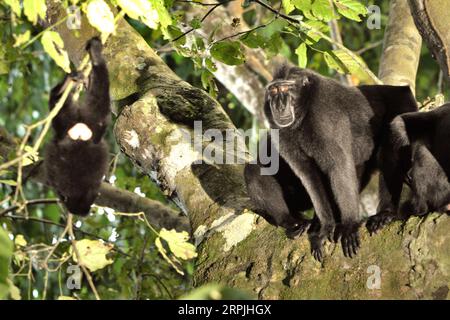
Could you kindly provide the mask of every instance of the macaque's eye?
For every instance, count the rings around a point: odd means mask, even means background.
[[[270,95],[276,95],[278,94],[278,90],[277,87],[273,86],[275,87],[272,87],[269,89]]]
[[[287,86],[279,86],[279,88],[278,88],[281,93],[287,93],[289,91],[289,87]]]

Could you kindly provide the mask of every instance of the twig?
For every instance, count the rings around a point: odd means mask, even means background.
[[[215,44],[215,43],[227,40],[231,38],[234,38],[241,35],[245,34],[249,35],[252,32],[257,30],[268,26],[276,20],[276,18],[273,18],[273,19],[266,23],[255,27],[248,30],[242,31],[232,35],[227,36],[221,39],[214,41],[209,45],[211,45]]]
[[[370,44],[367,46],[362,48],[355,52],[359,55],[360,55],[364,53],[383,44],[383,40],[381,40]]]
[[[198,5],[203,6],[214,6],[218,4],[220,5],[222,3],[217,2],[211,3],[204,3],[199,1],[191,0],[176,0],[175,2],[185,3],[189,3]],[[232,2],[237,0],[230,0],[227,2]]]
[[[80,266],[93,292],[96,299],[97,300],[101,300],[101,299],[94,284],[91,276],[89,272],[82,262],[82,259],[80,254],[76,246],[76,239],[74,234],[72,225],[73,215],[69,213],[68,216],[67,222],[69,237],[70,235],[73,250],[77,258],[78,265]]]
[[[200,21],[202,22],[217,8],[231,1],[232,0],[229,0],[219,3],[213,5],[202,18]],[[188,30],[174,39],[172,39],[169,43],[169,44],[175,42],[180,39],[184,37],[196,29],[192,28]]]
[[[61,228],[65,228],[67,226],[66,225],[51,221],[52,220],[43,219],[35,217],[28,217],[13,215],[6,215],[0,218],[8,218],[14,220],[19,220],[35,222],[56,226]],[[112,245],[112,242],[97,235],[77,228],[76,227],[75,232],[79,232],[81,234],[92,237],[105,242],[106,243],[111,243]],[[124,252],[115,246],[112,250],[116,251],[116,252],[128,257],[132,257],[130,255]]]
[[[49,204],[58,203],[59,201],[59,199],[36,199],[32,200],[29,200],[27,201],[23,204],[21,206],[17,205],[12,206],[0,212],[0,218],[11,212],[15,211],[24,206],[29,206],[43,204]]]

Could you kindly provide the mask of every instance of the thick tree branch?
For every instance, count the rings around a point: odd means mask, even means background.
[[[434,0],[409,0],[409,4],[414,21],[422,37],[435,58],[438,62],[444,75],[445,75],[448,81],[450,81],[450,34],[449,30],[450,18],[450,1]]]

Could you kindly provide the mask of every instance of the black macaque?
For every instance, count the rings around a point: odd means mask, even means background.
[[[97,38],[93,38],[87,44],[86,49],[89,53],[92,66],[86,91],[79,102],[75,101],[73,90],[69,95],[64,105],[52,122],[54,137],[46,148],[45,165],[48,183],[52,186],[70,213],[84,216],[88,215],[90,208],[98,194],[101,183],[108,166],[108,147],[103,138],[106,129],[110,121],[110,103],[108,70],[102,54],[102,42]],[[49,105],[50,111],[54,108],[70,81],[83,81],[79,74],[66,75],[64,80],[51,90]]]
[[[334,241],[341,241],[344,255],[350,257],[356,254],[360,245],[358,230],[363,220],[359,213],[359,192],[366,186],[374,169],[381,168],[380,191],[381,201],[377,211],[396,211],[394,198],[396,194],[390,176],[386,179],[385,174],[391,174],[395,171],[388,154],[382,152],[388,135],[389,123],[399,114],[416,111],[417,106],[409,87],[383,86],[377,85],[371,86],[349,87],[329,78],[324,77],[310,70],[284,65],[276,72],[273,81],[267,86],[264,109],[265,114],[272,128],[279,128],[279,153],[302,183],[310,197],[315,210],[316,216],[308,230],[313,255],[318,261],[322,259],[322,247],[324,239],[333,237]]]
[[[398,186],[394,189],[402,190],[403,183],[408,184],[411,190],[410,198],[402,206],[398,215],[394,212],[382,212],[370,218],[367,223],[368,230],[372,233],[377,231],[397,217],[404,218],[413,215],[423,215],[434,211],[441,212],[449,212],[450,194],[450,185],[448,177],[450,176],[450,152],[449,148],[450,134],[450,103],[428,112],[411,112],[396,117],[391,124],[391,140],[394,159],[397,164],[396,171],[401,173],[395,182]]]
[[[276,174],[272,175],[261,175],[261,168],[269,166],[262,164],[258,156],[257,164],[247,164],[244,171],[245,180],[250,198],[253,205],[252,210],[263,217],[270,223],[276,226],[280,226],[286,229],[286,235],[290,238],[295,238],[301,235],[310,224],[310,220],[305,219],[302,215],[303,212],[312,208],[312,204],[308,194],[302,184],[300,180],[291,169],[284,159],[278,155],[278,152],[271,142],[270,136],[264,136],[259,143],[259,147],[265,150],[270,150],[271,155],[270,158],[274,158],[271,153],[276,153],[279,161],[278,170]]]

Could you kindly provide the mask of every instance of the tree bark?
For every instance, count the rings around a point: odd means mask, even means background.
[[[385,84],[398,85],[409,85],[413,93],[415,92],[415,82],[418,65],[420,57],[420,53],[422,40],[420,35],[416,28],[410,12],[407,0],[391,0],[390,11],[388,23],[385,32],[383,48],[383,52],[380,63],[379,73],[379,77]]]
[[[306,237],[294,241],[286,239],[283,230],[275,228],[245,209],[248,205],[242,174],[243,165],[220,165],[194,164],[196,160],[203,159],[183,137],[181,128],[192,134],[193,120],[202,120],[204,130],[215,127],[221,131],[234,128],[218,103],[198,89],[179,79],[162,61],[138,34],[125,22],[121,20],[116,35],[108,40],[105,50],[111,76],[113,98],[117,100],[129,97],[115,124],[116,139],[122,150],[140,168],[159,184],[169,197],[173,198],[188,215],[193,229],[199,255],[194,276],[195,286],[211,282],[216,282],[245,290],[262,299],[330,298],[343,299],[384,298],[448,298],[450,263],[448,255],[450,219],[446,216],[431,215],[424,219],[412,218],[404,226],[397,222],[370,239],[363,230],[361,252],[353,260],[344,258],[339,245],[326,244],[327,254],[323,265],[313,260]],[[78,39],[69,32],[59,29],[72,58],[76,58],[76,54],[91,34],[84,23]],[[381,270],[381,288],[377,289],[377,274]],[[57,12],[49,15],[56,21]]]
[[[410,9],[416,25],[425,42],[435,58],[438,62],[443,73],[449,82],[450,80],[450,34],[448,29],[450,22],[450,2],[445,0],[409,0]]]

